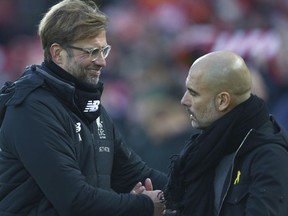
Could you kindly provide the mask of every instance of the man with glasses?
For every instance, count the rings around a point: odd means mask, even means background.
[[[1,126],[0,137],[0,215],[33,215],[50,216],[54,215],[69,216],[96,216],[136,215],[141,216],[162,215],[164,208],[160,189],[166,184],[166,176],[161,173],[146,166],[144,162],[131,150],[127,147],[101,103],[101,96],[103,89],[103,83],[99,81],[102,68],[106,66],[106,59],[111,49],[106,40],[106,33],[107,17],[91,2],[76,0],[64,0],[53,6],[46,14],[39,24],[39,34],[44,51],[44,62],[40,65],[28,66],[22,76],[14,83],[15,93],[6,105],[5,115]]]

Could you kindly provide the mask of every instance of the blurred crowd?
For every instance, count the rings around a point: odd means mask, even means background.
[[[185,89],[185,79],[190,66],[196,58],[208,52],[223,49],[234,51],[242,56],[246,61],[253,74],[254,92],[266,100],[273,115],[288,129],[288,0],[120,0],[97,0],[96,2],[109,17],[108,33],[107,38],[112,50],[107,60],[107,67],[103,69],[102,78],[104,85],[103,103],[116,122],[126,140],[141,156],[150,165],[167,172],[170,156],[177,153],[191,133],[191,127],[188,116],[184,108],[179,104]],[[14,80],[22,73],[25,66],[30,64],[39,63],[43,60],[42,49],[37,34],[37,26],[44,12],[57,1],[49,0],[0,0],[0,83],[9,80]]]

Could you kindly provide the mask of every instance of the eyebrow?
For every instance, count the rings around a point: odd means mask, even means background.
[[[94,49],[95,48],[100,49],[105,47],[110,44],[106,43],[106,44],[102,46],[100,45],[96,47],[88,47],[85,49]]]

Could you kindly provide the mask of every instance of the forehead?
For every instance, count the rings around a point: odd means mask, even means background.
[[[105,30],[101,30],[97,35],[89,37],[90,38],[83,39],[76,42],[75,44],[80,45],[94,47],[103,46],[107,44],[106,36],[106,32]]]
[[[191,67],[189,70],[186,80],[186,85],[194,85],[192,86],[199,84],[199,82],[202,82],[203,74],[202,70],[199,70],[199,68],[196,68],[192,66]]]
[[[194,91],[198,93],[199,94],[203,94],[209,92],[211,93],[211,82],[209,85],[209,82],[206,76],[207,74],[205,70],[205,67],[194,67],[193,64],[189,71],[186,80],[186,88]]]

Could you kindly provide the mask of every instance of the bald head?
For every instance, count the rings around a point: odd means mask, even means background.
[[[206,88],[213,93],[217,94],[221,92],[226,92],[230,94],[231,98],[231,104],[237,105],[242,102],[246,100],[250,97],[251,91],[251,74],[244,61],[240,56],[232,52],[228,51],[216,51],[205,55],[196,60],[190,69],[189,73],[189,77],[193,77],[197,76],[198,81],[203,85],[203,88]]]
[[[243,59],[235,53],[227,51],[218,51],[207,54],[196,60],[190,69],[186,81],[186,90],[181,100],[181,104],[185,106],[190,115],[191,123],[194,128],[205,128],[228,113],[238,105],[248,99],[251,94],[251,75]]]

